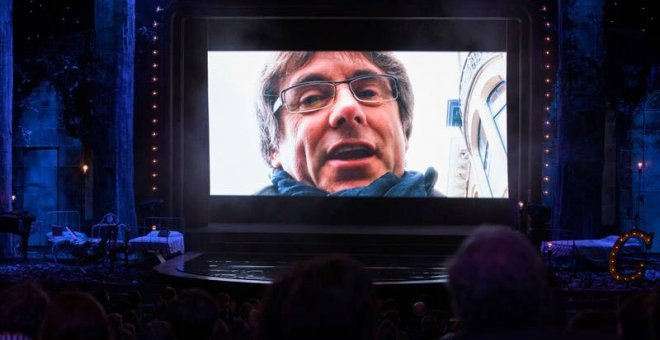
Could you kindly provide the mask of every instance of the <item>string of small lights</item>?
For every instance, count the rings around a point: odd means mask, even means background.
[[[556,36],[557,20],[553,10],[550,6],[551,1],[542,1],[539,6],[539,12],[543,27],[542,40],[542,44],[543,82],[543,130],[542,181],[541,185],[542,195],[542,202],[547,205],[551,204],[552,198],[551,194],[552,180],[551,173],[554,167],[556,161],[554,156],[555,142],[555,113],[553,109],[553,88],[555,85],[555,67],[554,69],[556,50]]]
[[[160,38],[159,34],[164,8],[158,1],[154,1],[154,17],[151,26],[151,32],[153,32],[149,38],[151,52],[150,57],[148,77],[148,82],[150,86],[149,92],[150,96],[149,107],[150,115],[150,149],[151,153],[150,190],[155,195],[159,190],[159,175],[160,141],[161,141],[159,128],[161,119],[161,96],[160,91],[161,85],[160,81],[162,77],[161,66],[161,61]]]
[[[617,257],[620,251],[628,240],[631,238],[637,238],[642,240],[648,249],[651,245],[652,239],[651,235],[639,230],[632,230],[621,235],[614,244],[610,252],[609,261],[609,272],[614,279],[618,281],[632,281],[637,280],[643,277],[646,266],[646,261],[638,261],[635,271],[631,274],[622,274],[617,268]]]

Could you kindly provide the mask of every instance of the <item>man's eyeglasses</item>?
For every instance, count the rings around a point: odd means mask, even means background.
[[[282,90],[279,97],[272,107],[274,113],[284,105],[290,113],[308,113],[328,107],[333,104],[336,93],[336,86],[339,84],[348,84],[352,94],[356,100],[362,103],[375,105],[384,102],[393,101],[398,98],[398,87],[397,78],[390,75],[380,74],[378,75],[364,75],[358,76],[342,81],[333,82],[329,81],[314,81],[301,83]]]

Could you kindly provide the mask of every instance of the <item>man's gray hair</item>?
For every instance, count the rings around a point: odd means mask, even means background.
[[[298,51],[294,52],[278,52],[273,62],[267,65],[262,72],[260,94],[257,106],[257,119],[259,127],[261,154],[269,165],[272,154],[278,147],[280,140],[278,119],[273,111],[273,105],[279,97],[281,82],[290,74],[303,67],[311,61],[316,52],[312,51]],[[398,81],[399,95],[397,101],[404,134],[408,140],[411,135],[414,99],[409,78],[403,64],[390,52],[347,52],[342,52],[350,58],[350,53],[360,53],[369,61],[384,71],[385,73],[396,77]]]

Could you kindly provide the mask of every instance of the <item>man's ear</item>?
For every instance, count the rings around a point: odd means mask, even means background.
[[[279,151],[276,149],[272,149],[270,152],[270,163],[271,167],[276,168],[282,168],[282,166],[279,155]]]

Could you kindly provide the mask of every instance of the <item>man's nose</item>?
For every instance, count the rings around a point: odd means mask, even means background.
[[[329,118],[329,123],[331,127],[338,128],[346,124],[354,124],[363,125],[367,123],[366,115],[363,111],[363,108],[359,101],[355,98],[348,85],[349,84],[342,84],[336,87],[336,92],[334,101]]]

